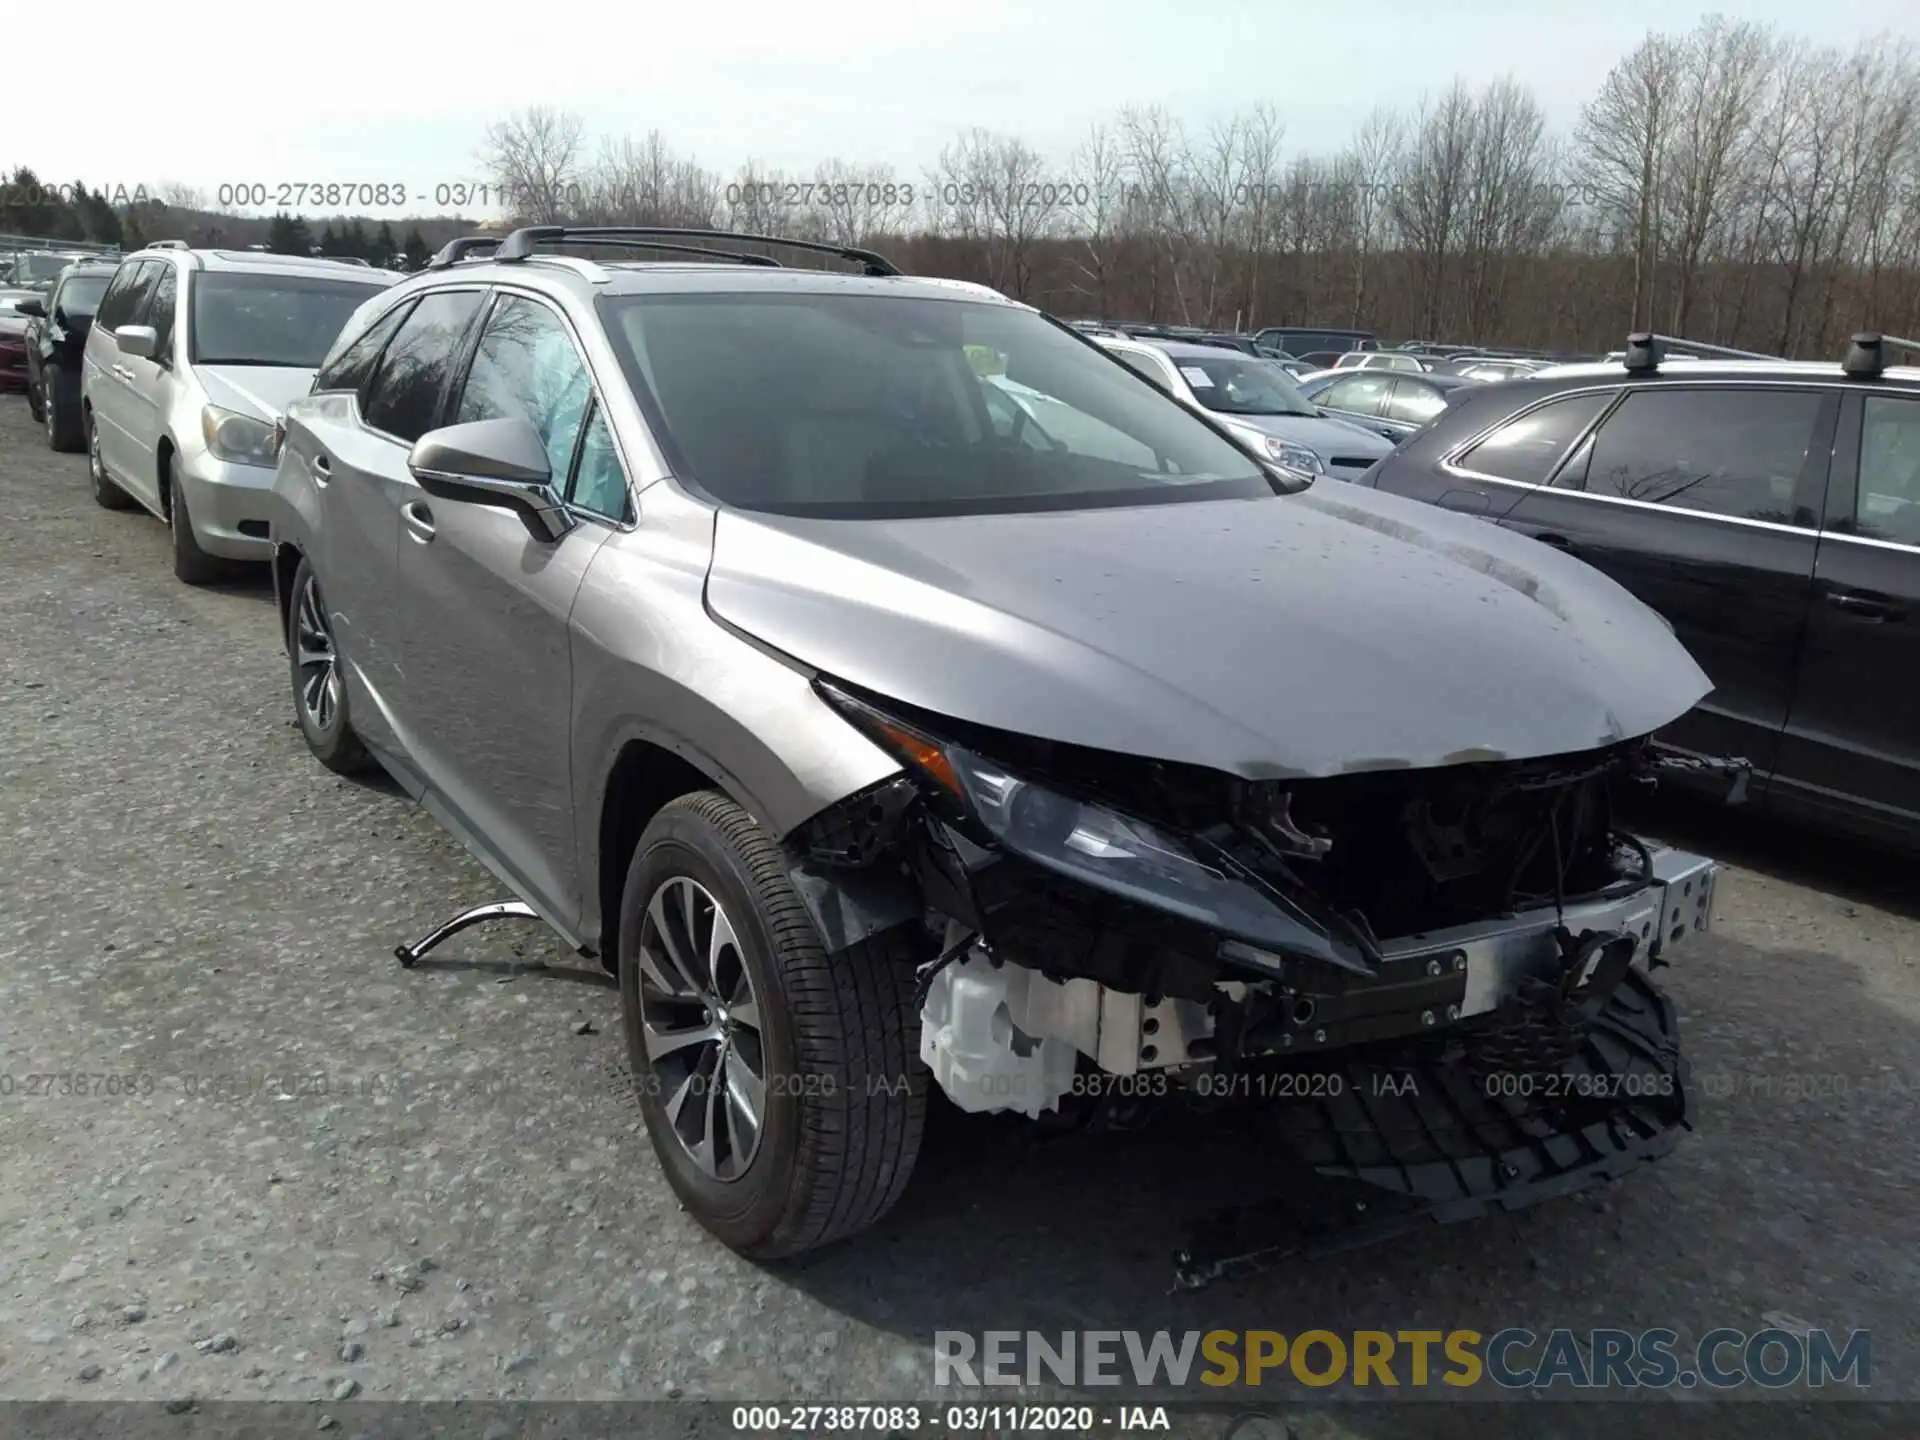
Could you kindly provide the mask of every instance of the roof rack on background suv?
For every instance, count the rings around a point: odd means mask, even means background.
[[[141,248],[152,249],[185,250],[192,248],[185,239],[163,239],[148,242]]]
[[[1848,349],[1842,361],[1842,372],[1851,377],[1876,378],[1885,370],[1884,349],[1889,346],[1920,355],[1920,342],[1872,332],[1858,332],[1851,337]]]
[[[880,277],[898,276],[902,273],[891,261],[871,250],[745,232],[675,227],[594,227],[538,226],[517,229],[501,239],[489,236],[464,236],[450,242],[436,255],[428,268],[445,268],[477,250],[492,247],[494,260],[510,264],[531,258],[538,246],[549,244],[575,244],[662,250],[755,265],[779,265],[774,258],[700,245],[694,246],[676,243],[689,240],[716,240],[784,247],[809,253],[829,255],[858,263],[866,275]]]
[[[1679,347],[1688,355],[1697,357],[1773,361],[1783,357],[1648,332],[1635,332],[1628,337],[1623,363],[1629,372],[1648,373],[1656,371],[1665,356],[1665,346]]]

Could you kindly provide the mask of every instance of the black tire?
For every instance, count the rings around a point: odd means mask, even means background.
[[[186,497],[174,476],[172,456],[167,457],[166,491],[173,571],[177,579],[189,585],[204,586],[223,578],[228,572],[224,561],[203,551],[194,534]]]
[[[303,609],[309,595],[330,655],[335,653],[325,611],[309,561],[303,556],[294,575],[288,608],[286,637],[292,693],[297,721],[310,751],[329,770],[344,775],[362,771],[372,759],[352,728],[344,679],[335,671],[333,678],[335,689],[330,713],[321,716],[307,698],[315,675],[302,662],[303,651],[313,654],[310,637],[303,638]]]
[[[89,408],[83,414],[83,428],[87,452],[91,493],[97,504],[109,510],[127,510],[133,508],[134,500],[108,477],[99,456],[97,429],[92,412]]]
[[[37,422],[42,421],[46,408],[33,381],[29,378],[24,392],[31,417]]]
[[[75,418],[76,403],[69,384],[65,384],[60,371],[43,372],[44,388],[42,406],[44,413],[42,417],[48,447],[57,452],[71,452],[85,448]]]
[[[918,1155],[925,1119],[928,1075],[918,1061],[912,949],[900,936],[881,937],[832,958],[825,953],[809,914],[792,889],[782,850],[745,810],[721,793],[687,794],[663,807],[645,830],[629,866],[622,898],[619,965],[624,1030],[644,1118],[669,1183],[694,1218],[734,1250],[758,1260],[790,1256],[839,1240],[874,1223],[900,1199]],[[662,1086],[646,1053],[641,1021],[639,950],[643,927],[655,890],[678,877],[691,878],[721,902],[732,924],[760,1011],[765,1115],[751,1160],[736,1178],[723,1180],[702,1171],[671,1125]]]

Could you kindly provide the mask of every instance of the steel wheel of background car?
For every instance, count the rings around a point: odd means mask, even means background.
[[[87,450],[91,492],[97,504],[110,510],[125,510],[133,507],[133,500],[108,477],[100,456],[97,429],[92,413],[88,410],[83,418]]]
[[[852,1234],[881,1218],[903,1192],[919,1149],[925,1114],[926,1074],[917,1059],[913,950],[900,936],[883,936],[829,957],[790,883],[783,851],[741,806],[716,792],[697,792],[665,805],[648,826],[629,865],[620,914],[619,971],[625,1037],[645,1120],[669,1184],[697,1220],[731,1247],[758,1259],[793,1255]],[[698,1077],[718,1067],[727,1092],[709,1112]],[[718,1000],[732,1026],[700,1021]],[[714,1117],[714,1143],[706,1144],[708,1113]],[[757,1127],[744,1118],[757,1107]],[[718,1035],[732,1038],[724,1054]]]
[[[365,767],[370,757],[349,723],[347,694],[323,600],[309,562],[303,557],[295,573],[290,599],[287,640],[292,687],[297,719],[310,750],[321,763],[337,773],[350,774]]]
[[[185,494],[178,484],[172,457],[166,460],[166,481],[167,511],[174,575],[184,583],[197,586],[208,584],[222,577],[227,570],[222,562],[202,549],[195,536]]]
[[[676,875],[652,891],[639,941],[637,986],[642,1039],[670,1129],[702,1173],[717,1180],[734,1181],[746,1171],[758,1149],[766,1111],[765,1049],[758,1002],[734,926],[724,907],[695,879]]]

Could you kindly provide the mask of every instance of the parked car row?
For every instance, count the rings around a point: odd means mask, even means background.
[[[147,250],[127,257],[98,296],[79,354],[79,420],[95,499],[167,519],[183,579],[217,556],[269,558],[293,714],[315,759],[335,772],[382,766],[566,942],[616,973],[639,1102],[662,1167],[692,1215],[746,1254],[791,1255],[861,1229],[895,1204],[915,1163],[931,1084],[964,1110],[1102,1117],[1101,1093],[1194,1094],[1197,1077],[1298,1072],[1423,1076],[1336,1120],[1321,1089],[1252,1089],[1305,1170],[1393,1191],[1392,1213],[1529,1204],[1660,1154],[1684,1128],[1673,1011],[1644,972],[1712,923],[1713,861],[1622,839],[1609,797],[1670,765],[1651,740],[1710,688],[1668,625],[1593,568],[1510,530],[1326,474],[1363,474],[1388,441],[1313,411],[1274,362],[1233,347],[1089,339],[979,285],[904,276],[872,251],[782,242],[858,272],[781,266],[710,233],[546,228],[459,240],[403,281],[329,264],[217,251]],[[1492,1095],[1474,1076],[1519,1064],[1589,1075],[1572,1110]],[[728,248],[654,263],[585,260],[556,248],[703,245]],[[44,317],[74,346],[77,269]],[[461,915],[399,956],[408,964],[496,906]],[[58,438],[63,381],[38,382]],[[1360,370],[1342,379],[1401,385],[1420,377]]]
[[[1770,811],[1905,847],[1920,845],[1920,368],[1885,366],[1877,343],[1856,345],[1843,364],[1664,357],[1645,339],[1619,362],[1548,368],[1503,384],[1469,386],[1362,481],[1367,485],[1477,516],[1576,556],[1621,583],[1666,618],[1715,683],[1713,693],[1666,733],[1672,743],[1700,752],[1746,756],[1754,766],[1754,802]]]
[[[142,507],[169,525],[175,574],[198,585],[221,577],[230,561],[265,561],[270,553],[265,497],[272,478],[274,427],[287,402],[309,390],[314,371],[346,319],[368,295],[394,282],[396,274],[336,262],[231,250],[193,250],[174,243],[155,245],[115,263],[85,259],[61,269],[48,295],[15,305],[28,319],[25,352],[27,401],[55,450],[85,448],[94,497],[104,508]]]

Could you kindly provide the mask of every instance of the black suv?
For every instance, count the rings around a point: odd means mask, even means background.
[[[25,331],[27,400],[33,417],[44,425],[48,445],[55,450],[83,449],[80,396],[82,357],[95,312],[118,266],[118,259],[80,261],[62,270],[46,296],[23,301],[15,308],[29,317]]]
[[[1754,765],[1755,797],[1770,810],[1907,847],[1920,847],[1920,368],[1885,368],[1878,336],[1857,336],[1844,364],[1662,358],[1657,341],[1636,335],[1622,361],[1555,368],[1496,385],[1476,387],[1358,482],[1487,518],[1587,560],[1664,615],[1715,683],[1713,693],[1662,737],[1686,751],[1745,755]]]

